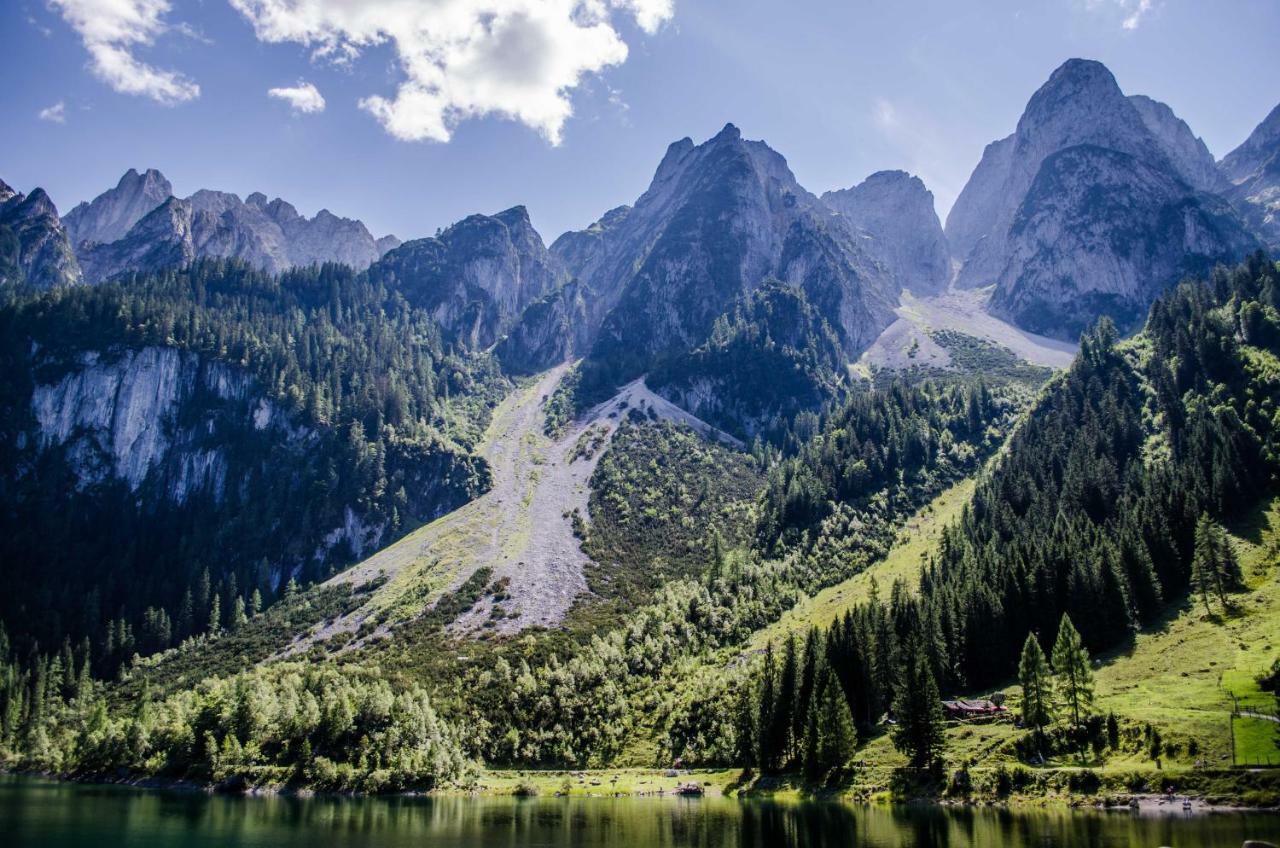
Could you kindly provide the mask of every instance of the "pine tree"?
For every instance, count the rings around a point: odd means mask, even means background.
[[[796,746],[800,747],[807,733],[807,726],[810,716],[810,709],[818,680],[819,670],[826,667],[822,657],[823,642],[820,632],[816,626],[810,628],[805,641],[803,661],[801,668],[795,709],[793,714],[792,737]],[[803,756],[803,751],[797,751],[796,756]]]
[[[219,596],[215,594],[212,598],[207,629],[209,633],[216,634],[221,630],[222,620]]]
[[[1220,536],[1220,529],[1207,514],[1202,514],[1196,524],[1194,547],[1191,568],[1191,582],[1194,589],[1201,597],[1208,615],[1212,615],[1210,600],[1211,594],[1216,595],[1221,603],[1226,604],[1224,587],[1222,553],[1223,546]]]
[[[894,747],[908,757],[911,766],[917,768],[931,768],[938,764],[945,746],[944,719],[938,687],[931,668],[931,664],[918,633],[911,632],[901,647],[901,668],[893,704],[894,717],[897,723],[892,736]]]
[[[758,692],[756,727],[756,743],[755,748],[757,763],[762,771],[776,771],[778,753],[774,747],[774,741],[772,731],[776,708],[776,680],[777,674],[772,642],[766,648]]]
[[[798,696],[799,660],[797,653],[797,641],[794,634],[790,634],[787,639],[775,702],[775,709],[771,733],[772,748],[776,753],[778,767],[785,767],[793,758],[792,731]]]
[[[1062,704],[1070,710],[1073,727],[1079,728],[1093,701],[1094,685],[1089,656],[1078,632],[1065,613],[1061,620],[1058,634],[1052,654],[1052,663],[1056,678],[1057,695]]]
[[[758,764],[756,714],[757,705],[753,699],[754,693],[752,686],[743,686],[738,700],[735,721],[736,758],[744,768],[753,768]]]
[[[834,770],[843,768],[854,754],[857,738],[852,716],[847,699],[838,680],[828,667],[824,671],[818,685],[817,709],[812,711],[818,713],[817,726],[818,742],[816,756],[818,770],[824,775],[828,775]]]
[[[1043,726],[1051,721],[1052,683],[1051,670],[1040,646],[1033,633],[1029,634],[1024,645],[1019,666],[1019,674],[1022,690],[1022,718],[1024,726],[1031,728],[1035,734],[1038,746],[1043,747]]]

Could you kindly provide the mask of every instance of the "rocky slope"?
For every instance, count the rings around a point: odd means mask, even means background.
[[[1069,339],[1079,335],[1098,315],[1110,315],[1122,329],[1137,329],[1145,319],[1148,307],[1163,290],[1188,272],[1206,272],[1212,265],[1244,256],[1257,246],[1227,202],[1218,196],[1187,194],[1186,185],[1164,169],[1150,166],[1130,155],[1100,147],[1075,145],[1045,160],[1010,229],[1008,263],[999,278],[991,302],[993,312],[1032,332]]]
[[[68,225],[89,282],[99,282],[132,271],[145,272],[192,261],[202,257],[238,258],[272,274],[297,266],[337,262],[362,270],[400,242],[391,236],[376,241],[360,221],[338,217],[324,209],[311,218],[302,217],[290,203],[255,192],[243,200],[230,193],[202,189],[184,200],[172,197],[170,183],[155,169],[140,175],[130,169],[117,186],[68,214]]]
[[[18,192],[0,180],[0,285],[24,283],[41,288],[79,283],[82,277],[81,270],[55,206],[43,189],[37,188],[27,195]]]
[[[577,237],[559,248],[599,300],[602,319],[590,352],[602,383],[617,385],[645,371],[659,360],[694,349],[706,339],[716,318],[726,313],[738,299],[770,278],[804,289],[809,301],[827,318],[847,351],[855,351],[871,341],[891,320],[897,293],[893,279],[862,247],[850,228],[797,182],[782,157],[762,142],[744,140],[736,127],[728,124],[717,136],[698,146],[687,138],[670,145],[649,188],[626,214],[616,209],[590,244]]]
[[[1207,151],[1168,107],[1145,98],[1126,98],[1109,71],[1098,62],[1074,59],[1061,66],[1031,98],[1012,136],[990,145],[949,215],[946,230],[954,257],[963,262],[955,282],[961,287],[997,286],[991,307],[1022,327],[1062,338],[1073,338],[1086,323],[1104,312],[1131,326],[1144,313],[1154,294],[1186,273],[1216,261],[1236,259],[1255,244],[1244,225],[1220,199],[1203,191],[1219,183],[1208,168]]]
[[[526,209],[520,205],[492,216],[474,214],[443,231],[439,236],[409,241],[394,249],[370,268],[371,278],[401,292],[412,304],[427,308],[449,336],[472,350],[485,348],[495,343],[529,304],[547,294],[565,281],[565,273],[533,228]]]
[[[1221,172],[1229,183],[1228,197],[1264,241],[1274,250],[1280,250],[1280,106],[1277,106],[1255,129],[1248,139],[1224,158],[1220,164]]]
[[[845,217],[860,234],[864,248],[889,271],[898,287],[920,294],[936,293],[946,288],[950,278],[950,259],[944,232],[935,210],[933,196],[919,178],[902,171],[883,171],[873,174],[853,188],[823,193],[822,201]]]
[[[173,195],[171,183],[157,169],[148,169],[142,174],[131,168],[121,178],[116,187],[103,193],[90,202],[81,202],[63,217],[63,221],[74,246],[79,250],[82,245],[90,243],[110,243],[124,237],[135,224]]]

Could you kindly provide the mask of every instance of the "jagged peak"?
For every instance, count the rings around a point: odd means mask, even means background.
[[[253,206],[262,209],[266,207],[269,202],[267,197],[263,192],[255,191],[247,196],[244,201],[246,205]]]
[[[523,204],[519,204],[497,213],[493,217],[501,221],[509,227],[516,226],[531,227],[531,220],[527,209]]]
[[[38,208],[40,212],[49,214],[57,218],[58,214],[55,204],[44,189],[40,187],[36,187],[21,201],[24,207],[28,209],[34,209]]]
[[[1062,104],[1067,101],[1079,102],[1094,110],[1107,101],[1124,100],[1124,96],[1114,76],[1106,66],[1094,60],[1070,59],[1057,68],[1043,85],[1032,95],[1019,122],[1019,130],[1023,129],[1030,123],[1039,123],[1044,116],[1056,117],[1062,114]]]
[[[0,202],[4,202],[20,194],[14,189],[2,180],[0,180]]]
[[[740,130],[732,123],[726,123],[719,133],[712,139],[713,142],[726,141],[737,141],[741,139],[742,135]]]

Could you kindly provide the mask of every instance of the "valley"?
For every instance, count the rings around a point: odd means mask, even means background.
[[[891,169],[819,194],[802,184],[783,154],[732,125],[654,150],[641,193],[584,228],[544,239],[525,205],[472,213],[402,241],[323,210],[307,217],[284,199],[205,188],[181,197],[159,169],[129,169],[113,187],[61,215],[47,192],[0,186],[0,580],[16,589],[0,596],[0,771],[252,793],[559,795],[570,800],[676,791],[747,804],[811,800],[1157,808],[1161,793],[1191,794],[1187,809],[1280,805],[1280,419],[1280,276],[1273,213],[1280,140],[1274,111],[1221,161],[1169,105],[1127,90],[1101,62],[1068,58],[1033,90],[1008,134],[988,144],[945,218],[922,177]]]

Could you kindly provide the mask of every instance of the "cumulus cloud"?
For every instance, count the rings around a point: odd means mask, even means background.
[[[472,117],[499,115],[530,125],[554,144],[560,141],[564,124],[573,112],[569,94],[587,75],[624,62],[629,51],[618,29],[619,19],[630,17],[641,30],[652,34],[673,15],[673,0],[362,0],[229,0],[251,22],[259,39],[274,43],[296,42],[312,48],[314,58],[351,63],[370,47],[391,44],[403,79],[392,97],[374,93],[360,100],[360,106],[374,116],[390,134],[400,139],[448,141],[458,123]]]
[[[39,111],[38,116],[39,120],[62,124],[66,123],[65,105],[65,101],[60,101]]]
[[[90,55],[90,66],[95,75],[119,92],[147,97],[163,104],[174,104],[198,98],[200,90],[198,85],[179,73],[154,67],[138,59],[134,54],[137,48],[149,45],[169,28],[164,18],[171,9],[168,0],[50,0],[50,4],[79,35]]]
[[[322,112],[325,108],[326,104],[325,100],[313,83],[299,81],[297,85],[292,87],[276,87],[268,90],[268,96],[286,101],[295,113],[306,114]]]

